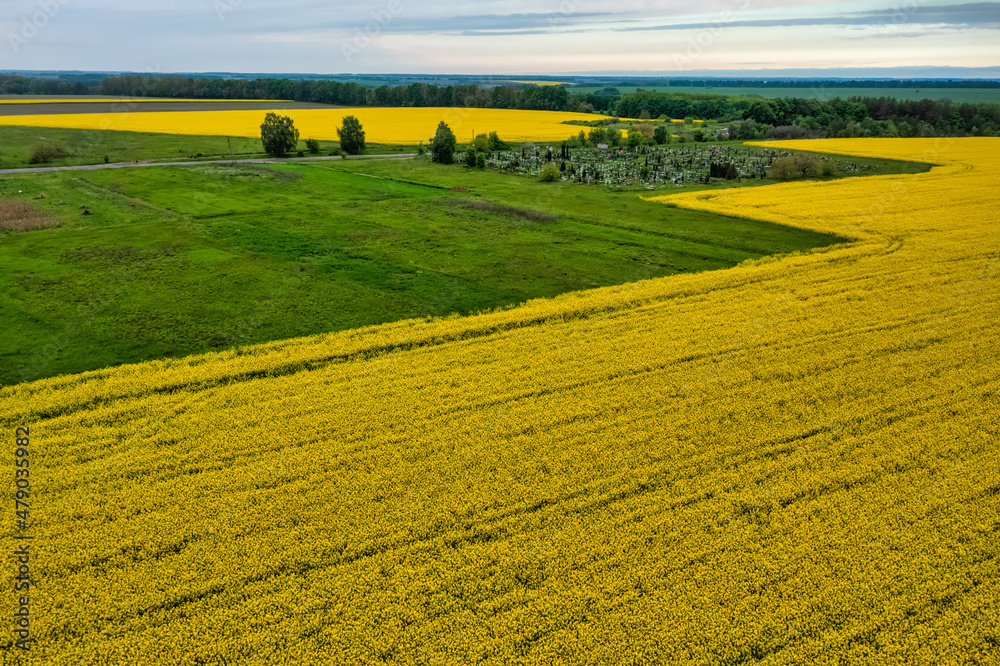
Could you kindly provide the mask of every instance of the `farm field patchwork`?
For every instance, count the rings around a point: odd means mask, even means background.
[[[40,585],[31,593],[38,645],[26,664],[280,663],[369,663],[994,664],[1000,654],[1000,311],[1000,181],[996,139],[820,140],[812,149],[935,163],[931,172],[674,195],[649,204],[718,212],[852,238],[848,245],[743,263],[728,270],[658,278],[562,295],[476,316],[417,320],[51,379],[0,389],[0,430],[31,425],[33,530],[41,547],[31,565]]]
[[[0,184],[0,200],[31,207],[50,221],[44,231],[0,234],[0,313],[6,324],[0,343],[0,385],[167,356],[177,356],[409,318],[466,314],[566,292],[672,274],[725,268],[761,255],[808,250],[840,239],[797,229],[669,209],[634,198],[613,198],[602,192],[415,160],[236,166],[206,165],[6,176]]]
[[[845,99],[851,97],[889,97],[903,100],[948,99],[956,103],[1000,103],[1000,88],[877,88],[867,88],[829,87],[817,85],[808,88],[800,87],[784,87],[676,86],[611,86],[596,86],[574,87],[571,91],[576,94],[586,94],[595,93],[607,87],[613,87],[622,94],[634,93],[639,90],[685,94],[705,94],[729,96],[759,96],[772,99],[785,97],[826,100],[837,98]]]
[[[495,131],[506,140],[516,142],[539,141],[562,141],[578,133],[579,128],[562,123],[574,120],[593,121],[603,117],[594,114],[473,108],[433,108],[417,107],[397,108],[364,107],[358,108],[278,110],[281,114],[291,117],[303,138],[310,137],[323,140],[337,140],[336,129],[347,115],[355,115],[365,127],[367,142],[400,145],[416,145],[421,142],[428,143],[441,120],[447,122],[460,141],[471,140],[476,133]],[[8,125],[163,133],[169,134],[259,137],[265,109],[234,111],[204,111],[88,114],[0,116],[0,126]]]

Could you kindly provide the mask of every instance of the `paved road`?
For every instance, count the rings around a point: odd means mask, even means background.
[[[320,156],[318,157],[288,158],[270,158],[214,160],[171,162],[135,162],[87,165],[54,167],[33,167],[14,169],[0,169],[0,174],[9,174],[32,173],[63,171],[78,171],[108,169],[172,166],[183,166],[213,164],[257,164],[286,163],[336,160],[345,159],[338,156]],[[357,156],[350,156],[346,158],[351,160],[364,159],[408,159],[416,156],[412,154],[389,154],[387,155]]]

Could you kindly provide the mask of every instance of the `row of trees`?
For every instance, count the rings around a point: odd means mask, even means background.
[[[93,93],[120,96],[150,96],[170,98],[280,99],[348,106],[428,107],[465,107],[600,112],[613,116],[633,118],[651,117],[712,119],[721,121],[750,120],[767,129],[797,127],[807,130],[809,136],[871,136],[996,135],[1000,130],[1000,104],[958,104],[945,100],[903,101],[888,96],[823,100],[796,98],[764,99],[755,97],[708,94],[637,92],[622,96],[615,88],[606,88],[588,95],[572,95],[564,86],[499,86],[489,89],[476,85],[437,86],[425,83],[370,88],[351,82],[280,79],[213,79],[189,77],[128,75],[111,77],[89,85],[80,82],[73,84],[0,75],[0,93],[66,94]]]
[[[682,118],[687,116],[724,121],[744,119],[775,128],[797,126],[821,136],[944,136],[967,135],[992,136],[1000,132],[1000,104],[957,104],[947,100],[900,100],[889,97],[872,97],[823,100],[797,98],[764,99],[755,97],[726,97],[717,95],[641,92],[625,95],[614,105],[612,115],[631,118],[650,117]]]
[[[100,85],[100,94],[110,95],[234,99],[277,99],[351,106],[422,107],[431,106],[601,112],[620,117],[639,118],[643,116],[677,118],[690,117],[728,121],[743,119],[774,127],[798,125],[836,137],[846,129],[846,123],[861,123],[867,119],[891,122],[895,128],[884,126],[880,135],[992,135],[1000,131],[1000,105],[982,104],[956,104],[946,100],[907,101],[888,97],[872,97],[823,100],[796,98],[765,99],[754,97],[705,94],[638,92],[621,96],[615,89],[605,89],[586,95],[574,95],[563,86],[499,86],[489,89],[476,85],[437,86],[425,83],[369,88],[350,82],[273,79],[203,79],[188,77],[121,76],[107,78]]]
[[[13,75],[0,75],[0,94],[7,95],[84,95],[93,92],[93,87],[83,82],[71,82],[33,77],[25,77]]]
[[[561,111],[575,109],[585,99],[572,95],[563,86],[499,86],[489,89],[476,85],[451,85],[443,87],[425,83],[369,88],[350,82],[273,79],[206,79],[187,77],[156,77],[130,75],[106,78],[101,84],[98,95],[206,99],[276,99],[349,106],[500,108]]]
[[[268,112],[261,126],[261,138],[264,150],[269,154],[276,156],[283,156],[295,150],[298,144],[300,134],[290,117]],[[336,129],[341,146],[341,150],[349,154],[361,154],[365,149],[365,133],[359,120],[354,115],[348,115],[343,118],[341,126]],[[319,142],[310,138],[305,141],[311,152],[318,153]]]

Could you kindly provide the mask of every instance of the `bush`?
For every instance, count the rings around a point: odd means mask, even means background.
[[[51,141],[44,141],[37,144],[33,147],[29,163],[33,164],[48,163],[68,155],[68,153],[62,146],[55,142]]]
[[[799,172],[794,157],[788,156],[779,158],[773,161],[770,167],[769,175],[774,178],[786,180],[796,177]]]
[[[268,112],[261,127],[261,137],[264,149],[269,154],[276,156],[282,156],[294,149],[299,139],[299,132],[294,126],[292,119],[286,116],[279,116],[275,113]]]
[[[474,148],[470,146],[465,153],[465,164],[470,167],[476,167],[476,158],[477,152]]]
[[[311,138],[305,140],[306,146],[310,154],[319,154],[320,150],[320,145],[318,140]]]
[[[669,132],[665,124],[661,124],[655,127],[653,138],[656,144],[662,145],[668,142]]]
[[[770,175],[775,178],[785,180],[797,177],[815,177],[823,171],[823,164],[817,155],[799,153],[777,159],[771,164]]]
[[[818,138],[825,136],[825,132],[809,130],[809,129],[795,125],[788,126],[786,125],[772,128],[766,132],[765,138],[779,140],[789,140]]]
[[[486,153],[476,153],[475,166],[479,169],[485,169],[486,165]]]
[[[510,144],[500,138],[495,130],[488,135],[488,151],[503,151],[510,150],[511,148]]]
[[[548,162],[541,168],[540,179],[544,182],[553,182],[559,179],[561,174],[558,166],[552,162]]]
[[[820,174],[822,166],[820,158],[817,155],[801,153],[794,156],[796,166],[804,177],[814,177]]]
[[[587,141],[591,144],[595,146],[602,143],[608,143],[607,132],[604,127],[594,127],[589,132],[587,136]]]
[[[342,150],[350,154],[360,154],[364,152],[365,148],[365,133],[359,120],[353,115],[343,117],[342,126],[337,129],[338,138],[340,142]]]

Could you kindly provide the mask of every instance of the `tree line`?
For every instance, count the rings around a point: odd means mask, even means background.
[[[458,85],[438,86],[426,83],[370,88],[351,82],[278,79],[207,79],[187,77],[153,77],[128,75],[107,78],[100,85],[95,95],[205,99],[277,99],[347,106],[419,107],[470,107],[561,111],[575,110],[573,97],[562,86],[499,86],[487,89],[479,85]],[[575,105],[579,105],[582,99],[577,99]]]
[[[651,117],[683,118],[688,117],[717,120],[721,122],[736,120],[752,121],[765,132],[779,128],[800,128],[802,138],[822,136],[838,137],[847,136],[944,136],[967,135],[993,136],[1000,132],[1000,104],[954,103],[948,100],[901,100],[890,97],[851,97],[844,99],[821,100],[797,98],[762,99],[758,97],[671,93],[638,92],[624,95],[613,106],[610,115],[632,118]],[[795,135],[781,138],[801,138]],[[789,129],[786,134],[797,134]]]
[[[995,89],[1000,88],[1000,81],[987,79],[932,80],[884,79],[830,79],[826,80],[806,79],[735,79],[731,78],[719,79],[690,79],[678,78],[661,80],[645,78],[645,79],[624,80],[614,84],[623,87],[675,87],[679,88],[698,87],[720,88],[729,87],[824,89],[833,88],[864,88],[915,89],[956,88]]]
[[[438,86],[425,83],[371,88],[352,82],[265,78],[253,79],[219,79],[173,76],[124,75],[107,77],[101,81],[70,83],[14,76],[0,76],[0,94],[94,94],[114,96],[205,99],[278,99],[346,106],[421,107],[461,107],[592,112],[627,118],[696,118],[724,122],[753,121],[755,138],[774,130],[780,138],[862,136],[913,136],[996,135],[1000,130],[1000,104],[953,103],[947,100],[900,100],[890,97],[852,97],[828,100],[793,98],[765,99],[759,97],[670,92],[639,92],[621,95],[612,87],[584,95],[574,94],[562,86],[500,85],[489,89],[479,85]]]

